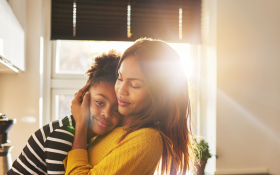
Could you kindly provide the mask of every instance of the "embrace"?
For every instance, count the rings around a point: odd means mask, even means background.
[[[189,98],[187,77],[181,67],[179,55],[164,41],[143,38],[138,40],[120,56],[114,51],[103,54],[95,58],[95,62],[87,72],[88,78],[87,84],[75,94],[71,107],[72,114],[58,121],[54,121],[35,132],[29,139],[21,154],[7,174],[69,174],[132,175],[152,175],[156,172],[160,174],[183,174],[193,170],[195,158],[192,146],[191,119],[191,106]]]

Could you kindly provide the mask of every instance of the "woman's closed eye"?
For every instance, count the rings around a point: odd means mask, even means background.
[[[138,89],[142,87],[138,85],[139,86],[132,84],[130,84],[131,87],[135,89]],[[122,81],[124,80],[119,77],[117,79],[117,81],[123,82]]]
[[[137,89],[141,88],[141,86],[137,86],[132,84],[130,84],[131,87],[135,89]]]

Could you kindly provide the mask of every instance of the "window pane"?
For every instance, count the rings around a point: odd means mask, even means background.
[[[108,52],[109,50],[114,49],[122,53],[125,49],[132,45],[134,42],[97,41],[84,41],[62,40],[57,40],[56,57],[56,73],[61,74],[83,74],[89,69],[92,64],[93,59],[104,52]],[[183,68],[186,70],[186,73],[189,77],[192,73],[192,69],[193,65],[190,56],[190,44],[182,43],[168,43],[172,48],[177,51],[181,58]]]
[[[114,49],[122,53],[124,50],[133,44],[133,42],[120,42],[98,41],[82,41],[62,40],[58,40],[57,42],[56,55],[56,73],[61,74],[83,74],[89,69],[92,64],[92,60],[97,56],[112,49]]]
[[[71,101],[73,100],[74,96],[75,95],[56,95],[56,105],[57,103],[56,107],[57,107],[56,119],[61,119],[71,114]]]

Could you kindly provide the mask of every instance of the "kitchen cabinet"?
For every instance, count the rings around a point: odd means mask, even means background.
[[[25,71],[25,35],[24,30],[14,14],[10,6],[6,0],[0,0],[0,73],[7,73],[14,72]]]

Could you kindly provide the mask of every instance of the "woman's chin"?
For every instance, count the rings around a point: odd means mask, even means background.
[[[130,112],[127,110],[123,109],[119,109],[119,113],[124,116],[130,115]]]

